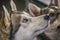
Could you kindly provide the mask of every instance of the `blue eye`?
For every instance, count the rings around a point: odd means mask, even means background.
[[[23,23],[24,23],[28,22],[28,19],[23,19]]]

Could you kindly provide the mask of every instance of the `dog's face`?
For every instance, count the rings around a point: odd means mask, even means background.
[[[41,10],[41,14],[49,14],[50,16],[50,23],[53,23],[58,17],[58,13],[59,15],[58,10],[59,12],[59,7],[55,6],[51,6],[53,7],[48,7],[44,8]]]
[[[24,12],[13,11],[11,15],[11,19],[13,26],[14,28],[15,26],[14,31],[18,28],[16,27],[19,27],[18,31],[15,33],[15,37],[14,40],[33,40],[36,36],[45,31],[48,25],[49,21],[49,15],[45,14],[40,16],[34,17],[31,16],[27,13],[23,11]],[[31,9],[32,12],[30,12],[36,14],[39,13],[40,15],[40,8],[36,7],[38,6],[33,6],[35,7],[35,10]],[[19,35],[19,36],[18,37],[18,35]]]
[[[35,5],[36,4],[30,3],[29,3],[28,7],[29,11],[32,16],[37,16],[47,14],[49,14],[50,18],[50,23],[53,23],[58,17],[60,13],[60,8],[56,6],[52,6],[43,8],[42,9]],[[33,11],[34,9],[35,11],[36,12]]]
[[[48,25],[48,22],[49,22],[49,16],[48,15],[41,15],[42,16],[32,17],[30,15],[27,15],[28,13],[25,12],[15,12],[11,16],[12,23],[14,28],[15,27],[15,29],[18,27],[19,27],[18,31],[16,32],[16,34],[15,34],[15,40],[22,40],[22,39],[26,39],[27,40],[27,35],[29,40],[32,39],[32,37],[36,36],[41,33],[45,31]],[[20,36],[16,36],[20,34],[22,34]],[[20,38],[20,37],[24,37],[24,38]],[[45,18],[48,17],[48,18]],[[14,30],[15,31],[15,30]],[[26,37],[26,38],[25,38]]]
[[[42,9],[41,13],[44,14],[49,14],[50,16],[50,28],[49,26],[48,30],[45,31],[45,33],[49,38],[49,39],[53,40],[57,40],[55,39],[59,40],[59,38],[60,36],[58,36],[60,33],[59,34],[60,28],[60,8],[55,6],[52,7],[48,8],[50,7],[44,8]]]
[[[48,19],[45,20],[45,18],[47,15],[38,16],[38,17],[31,17],[28,13],[25,12],[14,12],[11,14],[11,19],[13,24],[15,24],[16,25],[18,23],[21,24],[21,26],[27,27],[27,24],[29,26],[30,24],[36,25],[36,24],[39,25],[40,23],[39,22],[41,22],[42,24],[44,24],[44,22],[48,21]],[[37,24],[38,22],[39,24]],[[38,20],[37,20],[38,19]],[[16,23],[16,24],[15,24]]]

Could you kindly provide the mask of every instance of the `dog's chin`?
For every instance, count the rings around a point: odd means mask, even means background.
[[[47,24],[43,26],[42,27],[42,28],[35,31],[34,36],[35,37],[40,34],[44,32],[48,27],[48,24]],[[12,39],[15,40],[15,39],[16,38]],[[39,25],[38,27],[40,27]]]
[[[42,33],[46,30],[48,29],[50,22],[49,20],[41,29],[37,30],[36,29],[36,34],[38,34],[38,35]]]
[[[48,26],[48,24],[47,24],[45,25],[44,26],[44,27],[35,31],[35,36],[36,36],[42,33],[46,30],[47,30]]]

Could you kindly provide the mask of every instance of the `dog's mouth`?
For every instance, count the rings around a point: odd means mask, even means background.
[[[34,32],[35,34],[34,35],[36,36],[42,33],[46,30],[47,30],[48,26],[48,24],[41,29],[39,29]]]
[[[36,32],[34,32],[35,34],[34,35],[36,36],[42,33],[46,30],[47,30],[48,26],[48,22],[46,25],[43,25],[45,26],[40,29],[34,31]]]
[[[35,32],[38,32],[44,30],[49,26],[47,24],[44,28],[36,30]]]

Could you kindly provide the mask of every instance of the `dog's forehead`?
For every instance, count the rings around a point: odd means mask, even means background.
[[[59,9],[60,8],[56,6],[52,6],[50,7],[44,8],[44,10],[48,10],[48,11],[52,12]]]
[[[48,11],[51,12],[55,12],[55,9],[51,8],[50,7]]]
[[[52,9],[49,9],[49,12],[54,12],[56,10]]]
[[[23,11],[23,12],[18,11],[14,11],[13,13],[12,11],[11,17],[14,18],[20,18],[18,17],[23,18],[21,17],[25,18],[23,17],[30,18],[31,16],[29,14]]]
[[[52,6],[49,8],[55,9],[59,9],[59,7],[57,6]]]
[[[60,8],[56,6],[52,7],[49,9],[49,12],[57,14],[60,14]]]
[[[51,6],[50,9],[56,10],[56,11],[60,9],[59,7],[55,6]]]

